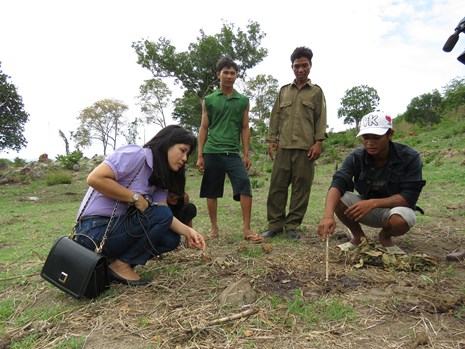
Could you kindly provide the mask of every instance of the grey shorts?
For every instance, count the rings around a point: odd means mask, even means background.
[[[361,223],[368,226],[377,228],[381,228],[386,225],[387,222],[391,216],[396,214],[402,217],[406,222],[410,228],[414,226],[416,222],[416,216],[414,210],[408,207],[400,207],[388,208],[378,208],[374,209],[361,219],[360,222]],[[346,192],[340,200],[348,207],[349,207],[362,200],[360,196],[352,192]]]

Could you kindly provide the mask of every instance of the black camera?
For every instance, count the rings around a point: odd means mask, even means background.
[[[455,29],[453,34],[449,37],[445,44],[444,43],[443,51],[447,52],[451,52],[454,47],[456,44],[459,38],[460,33],[465,33],[465,16],[459,23]],[[465,51],[456,58],[462,63],[465,64]]]

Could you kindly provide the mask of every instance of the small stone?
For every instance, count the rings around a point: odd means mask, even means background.
[[[222,307],[226,305],[231,306],[241,306],[253,303],[257,299],[257,295],[247,279],[243,278],[229,285],[219,296],[219,302]]]
[[[39,162],[48,162],[50,161],[48,157],[48,154],[44,153],[40,155],[38,159]]]
[[[420,346],[428,345],[429,343],[429,339],[426,333],[422,332],[417,332],[416,335],[415,342],[414,340],[413,348],[416,348]]]
[[[244,335],[245,337],[249,337],[253,336],[253,331],[251,330],[244,330]]]
[[[273,248],[272,244],[268,243],[264,243],[262,244],[261,245],[262,251],[267,254],[271,253],[273,249]]]

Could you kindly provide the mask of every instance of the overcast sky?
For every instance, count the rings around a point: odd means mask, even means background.
[[[465,48],[465,37],[461,38],[452,53],[443,53],[442,46],[457,24],[465,15],[465,0],[409,1],[370,0],[334,1],[263,1],[237,0],[232,2],[180,0],[162,1],[105,1],[89,0],[71,1],[1,0],[0,5],[0,57],[3,72],[10,76],[23,100],[26,110],[30,115],[25,135],[29,145],[19,152],[0,153],[0,157],[34,159],[45,152],[52,158],[65,152],[64,144],[58,134],[58,128],[66,133],[77,128],[76,118],[81,110],[104,98],[118,99],[130,106],[126,116],[130,119],[141,115],[136,101],[139,85],[151,75],[136,63],[136,55],[130,44],[141,39],[156,41],[159,37],[166,37],[181,51],[186,50],[188,44],[196,40],[201,28],[208,34],[218,33],[224,20],[244,29],[250,19],[259,22],[266,35],[262,45],[268,49],[268,57],[248,74],[249,78],[260,73],[273,75],[282,85],[293,80],[289,57],[295,46],[309,46],[314,52],[311,80],[322,87],[327,98],[329,127],[338,130],[344,127],[336,115],[340,100],[347,89],[360,84],[367,84],[376,88],[381,99],[380,107],[393,116],[404,112],[412,98],[435,89],[440,89],[453,78],[465,75],[465,67],[455,59]],[[84,151],[87,156],[102,151],[100,147]],[[145,130],[150,138],[158,129]]]

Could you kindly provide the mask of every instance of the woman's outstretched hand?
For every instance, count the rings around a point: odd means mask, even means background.
[[[206,246],[205,240],[203,236],[192,228],[189,228],[189,232],[186,236],[186,239],[188,247],[193,248],[202,249],[200,250],[205,250]]]

